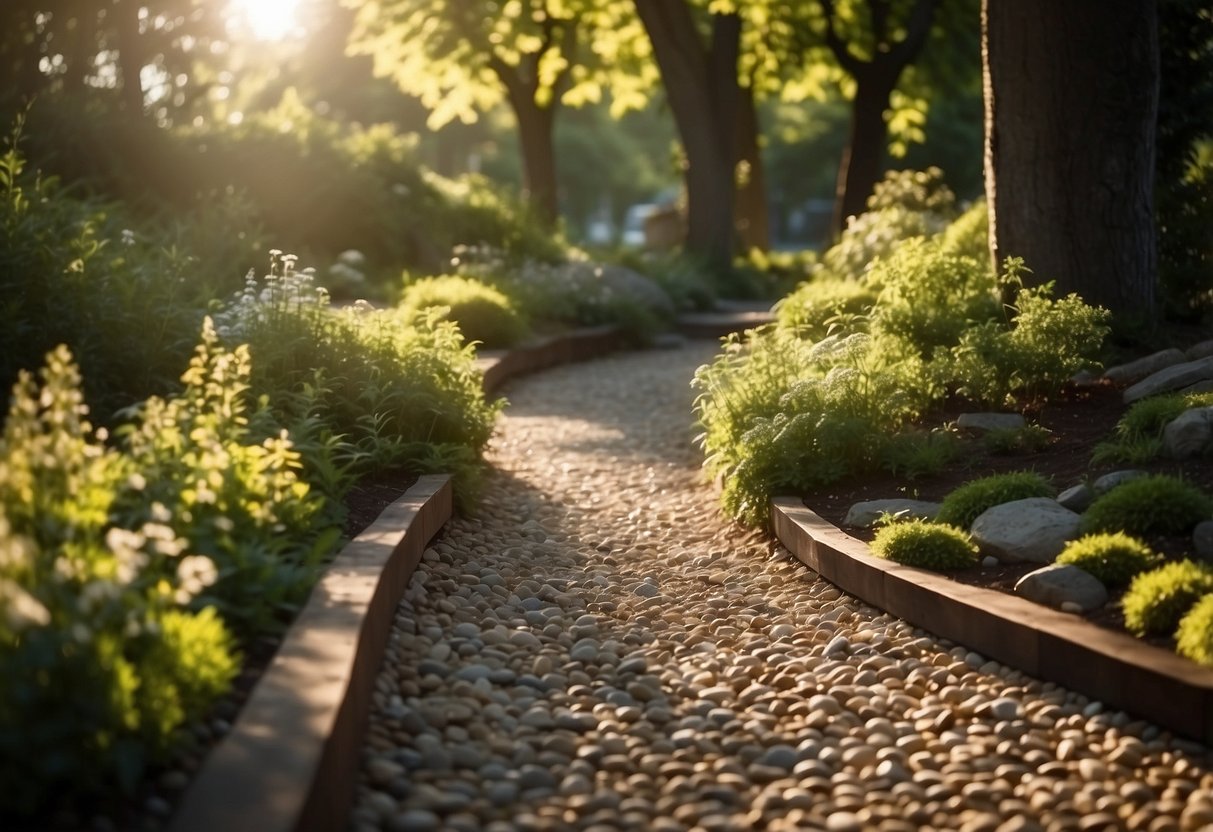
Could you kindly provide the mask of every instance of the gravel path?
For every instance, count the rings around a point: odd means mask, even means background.
[[[548,372],[516,383],[490,457],[496,469],[477,517],[454,520],[426,555],[400,608],[389,656],[379,677],[352,830],[646,830],[862,830],[1199,829],[1213,827],[1213,762],[1203,746],[1180,742],[1158,728],[934,638],[837,591],[760,535],[739,531],[722,521],[692,442],[689,379],[716,351],[712,343],[692,342],[680,350],[628,354]]]

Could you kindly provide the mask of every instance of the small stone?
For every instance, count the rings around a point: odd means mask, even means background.
[[[1191,358],[1182,351],[1173,348],[1154,353],[1127,363],[1108,368],[1104,373],[1104,377],[1116,384],[1132,384],[1168,367],[1185,362]]]
[[[933,520],[938,514],[941,505],[936,502],[893,498],[858,502],[851,506],[843,522],[847,526],[858,528],[872,528],[885,516],[893,516],[902,519],[916,519]]]
[[[654,584],[648,583],[642,583],[634,587],[633,594],[643,598],[653,598],[661,594],[660,588]]]
[[[380,757],[375,757],[366,766],[367,775],[373,785],[385,786],[396,779],[405,775],[406,771],[405,767],[394,761]]]
[[[1013,699],[1001,697],[991,701],[987,706],[988,712],[993,718],[1002,721],[1008,721],[1017,719],[1021,717],[1021,710],[1020,703]]]
[[[760,764],[790,771],[800,760],[800,756],[794,747],[787,745],[776,745],[769,748],[757,759]]]
[[[433,812],[422,809],[409,809],[390,818],[387,823],[387,829],[391,832],[431,832],[440,828],[441,821],[438,815]]]
[[[1124,483],[1147,475],[1145,471],[1137,470],[1122,470],[1109,473],[1096,479],[1092,486],[1096,496],[1101,496],[1116,487]]]
[[[981,564],[982,568],[993,568],[998,566],[1002,563],[995,557],[991,556],[987,556],[982,559]]]
[[[1058,504],[1072,511],[1080,513],[1086,510],[1095,499],[1095,493],[1093,488],[1085,483],[1081,483],[1064,490],[1057,498]]]
[[[1075,604],[1085,611],[1099,608],[1109,600],[1107,590],[1099,580],[1078,567],[1068,564],[1052,564],[1025,575],[1015,584],[1015,592],[1030,600],[1056,608],[1066,603]]]
[[[1165,426],[1162,439],[1162,451],[1168,458],[1181,460],[1201,455],[1213,444],[1213,407],[1202,407],[1187,410]]]
[[[983,554],[993,556],[1004,562],[1026,562],[1051,563],[1062,550],[1067,542],[1078,536],[1081,516],[1048,498],[1029,498],[996,505],[978,516],[971,528],[972,538]]]
[[[1022,414],[1012,413],[991,413],[965,413],[960,415],[957,420],[957,427],[962,429],[983,432],[1024,429],[1026,422]]]

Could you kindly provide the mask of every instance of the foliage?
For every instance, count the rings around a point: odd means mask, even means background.
[[[170,386],[189,352],[201,313],[205,284],[197,280],[186,254],[169,246],[166,238],[132,228],[119,210],[71,196],[60,185],[29,170],[14,137],[8,149],[0,157],[0,299],[0,383],[7,389],[15,381],[20,370],[40,365],[43,355],[59,343],[67,344],[81,359],[87,377],[90,396],[104,421],[118,408]]]
[[[804,282],[776,304],[775,311],[781,328],[798,331],[804,339],[816,341],[830,334],[835,328],[854,329],[860,320],[866,316],[876,302],[877,294],[869,284],[860,281],[834,278],[824,275]]]
[[[990,258],[988,227],[988,207],[984,199],[976,200],[942,232],[942,247],[945,253],[960,256],[968,257],[980,263],[987,263]]]
[[[176,727],[199,716],[236,674],[232,637],[211,608],[201,608],[201,595],[217,576],[213,560],[192,548],[175,525],[181,518],[122,518],[114,496],[141,487],[145,476],[137,461],[107,448],[87,420],[78,372],[66,348],[60,347],[48,355],[40,388],[26,372],[18,380],[0,444],[0,673],[6,681],[0,692],[0,774],[7,787],[0,796],[0,811],[27,813],[86,794],[101,794],[116,788],[130,793],[146,765],[169,749]]]
[[[1091,460],[1096,463],[1114,462],[1119,463],[1138,464],[1157,457],[1161,451],[1163,432],[1167,425],[1189,409],[1213,405],[1213,392],[1200,393],[1176,393],[1153,396],[1134,402],[1118,422],[1112,438],[1096,446]]]
[[[1028,470],[988,476],[967,483],[949,493],[942,502],[937,521],[967,531],[980,514],[997,505],[1023,499],[1054,496],[1056,490],[1039,474]]]
[[[751,524],[764,523],[768,496],[780,490],[804,490],[870,467],[877,457],[881,437],[891,435],[919,410],[923,396],[898,371],[869,364],[871,341],[866,335],[832,336],[814,345],[778,328],[751,331],[746,342],[734,335],[714,362],[698,370],[694,384],[700,391],[695,404],[708,471],[725,476],[722,499],[727,511]]]
[[[1122,600],[1126,628],[1135,635],[1172,634],[1183,617],[1202,597],[1213,593],[1213,568],[1188,560],[1166,564],[1154,570],[1140,574],[1133,579]]]
[[[311,272],[296,272],[293,258],[274,251],[269,274],[262,281],[250,276],[244,291],[225,303],[215,315],[216,330],[226,344],[248,344],[252,360],[251,394],[266,398],[276,424],[289,426],[315,416],[325,425],[317,438],[321,445],[338,436],[351,474],[361,475],[400,468],[418,473],[449,472],[454,475],[458,500],[466,505],[478,481],[479,454],[488,442],[500,404],[486,403],[472,347],[465,344],[455,324],[442,321],[432,311],[405,322],[393,311],[376,311],[364,302],[339,310],[331,309],[327,291],[315,286]]]
[[[965,452],[964,445],[955,432],[944,429],[937,429],[928,432],[918,431],[905,431],[887,438],[879,450],[879,460],[881,468],[899,477],[910,479],[938,474],[959,460]]]
[[[991,454],[1007,455],[1037,453],[1046,449],[1051,442],[1052,432],[1040,425],[1027,425],[1021,428],[997,429],[988,431],[982,438],[982,443]]]
[[[509,298],[499,290],[468,278],[454,275],[425,278],[407,284],[397,308],[404,320],[413,320],[421,313],[434,308],[445,310],[436,312],[438,319],[455,321],[467,342],[480,342],[485,348],[493,349],[509,347],[526,337],[528,330],[526,321]]]
[[[1145,543],[1121,532],[1088,535],[1068,543],[1056,559],[1056,563],[1073,565],[1084,570],[1109,587],[1125,586],[1137,575],[1157,565],[1160,559]]]
[[[157,521],[171,523],[191,551],[204,552],[214,565],[215,579],[200,599],[215,606],[234,630],[242,636],[272,631],[287,622],[312,588],[321,559],[330,552],[337,539],[337,529],[321,529],[323,501],[298,475],[302,460],[285,430],[260,440],[251,434],[248,413],[250,366],[249,349],[242,344],[229,352],[220,345],[210,320],[206,319],[195,355],[182,379],[183,391],[168,401],[154,396],[130,412],[135,421],[121,430],[129,456],[140,473],[134,487],[126,490],[113,509],[130,526]]]
[[[921,520],[887,524],[877,532],[871,544],[872,551],[879,557],[910,566],[938,571],[971,567],[978,563],[978,549],[966,533],[946,524]]]
[[[1109,313],[1102,308],[1088,306],[1075,293],[1060,299],[1052,299],[1052,283],[1020,289],[1012,311],[1014,315],[1009,328],[992,321],[965,330],[956,345],[950,349],[950,363],[947,367],[959,393],[980,402],[998,406],[1024,398],[1031,400],[1052,396],[1079,370],[1093,363],[1108,332]],[[1005,265],[1004,285],[1018,285],[1022,262],[1011,259]]]
[[[1084,533],[1122,531],[1134,535],[1145,536],[1153,534],[1184,534],[1191,530],[1196,524],[1213,516],[1213,499],[1195,486],[1175,477],[1164,475],[1152,475],[1133,479],[1118,486],[1095,500],[1083,515],[1082,528]]]
[[[1204,666],[1213,666],[1213,594],[1207,594],[1194,604],[1180,620],[1175,632],[1176,652]]]

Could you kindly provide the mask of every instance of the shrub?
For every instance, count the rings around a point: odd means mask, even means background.
[[[1106,462],[1138,464],[1157,457],[1162,447],[1162,437],[1165,427],[1188,409],[1213,405],[1213,393],[1176,393],[1148,397],[1133,403],[1118,422],[1112,440],[1098,444],[1092,456],[1093,462],[1100,463]]]
[[[1024,398],[1046,398],[1054,394],[1079,370],[1093,363],[1108,332],[1109,313],[1104,309],[1088,306],[1074,293],[1062,299],[1052,299],[1052,283],[1018,291],[1010,328],[993,321],[967,329],[950,351],[951,363],[947,368],[958,392],[976,401],[999,406]],[[1022,263],[1012,259],[1007,262],[1003,280],[1005,286],[1018,284]]]
[[[968,257],[980,263],[988,263],[990,258],[988,231],[988,207],[984,199],[978,199],[942,232],[942,247],[946,253]]]
[[[455,321],[467,341],[479,342],[488,349],[509,347],[526,337],[528,330],[526,323],[510,298],[495,288],[461,276],[448,275],[423,279],[407,284],[397,308],[404,320],[413,320],[423,311],[439,308],[445,311],[437,312],[439,319]]]
[[[1108,587],[1116,587],[1128,584],[1136,575],[1149,569],[1158,563],[1160,557],[1144,543],[1122,532],[1089,535],[1068,543],[1056,560],[1059,564],[1069,564],[1080,568],[1092,575]]]
[[[1083,515],[1082,526],[1083,533],[1122,531],[1134,535],[1145,536],[1153,534],[1182,534],[1191,530],[1196,524],[1213,516],[1213,499],[1196,487],[1177,478],[1165,475],[1153,475],[1134,479],[1120,485],[1095,500]]]
[[[232,638],[212,608],[202,608],[201,595],[217,576],[213,561],[194,550],[165,516],[121,526],[115,494],[140,485],[143,475],[135,461],[107,448],[88,422],[77,369],[62,346],[48,356],[40,387],[24,372],[17,383],[0,444],[0,678],[0,781],[0,812],[33,813],[83,795],[102,796],[116,789],[131,794],[146,765],[162,757],[172,744],[177,727],[201,716],[215,697],[226,690],[237,669]]]
[[[949,525],[918,520],[885,525],[877,532],[870,547],[876,555],[905,565],[934,570],[960,569],[974,566],[978,561],[978,550],[967,534]]]
[[[889,437],[880,449],[879,456],[881,467],[895,475],[909,479],[937,474],[958,460],[965,453],[963,441],[953,432],[941,429],[928,432],[906,432]]]
[[[856,322],[870,312],[878,295],[869,285],[859,281],[825,277],[804,282],[794,291],[776,304],[775,309],[780,327],[798,331],[803,338],[815,341],[826,337],[836,328],[846,331],[857,329]]]
[[[1055,489],[1038,473],[1027,471],[1021,471],[984,477],[961,486],[948,494],[942,502],[937,521],[967,531],[979,515],[994,506],[1023,499],[1055,496]]]
[[[1126,628],[1135,635],[1173,634],[1181,618],[1203,597],[1213,592],[1213,568],[1186,560],[1167,564],[1152,571],[1143,573],[1134,578],[1122,600]]]
[[[1046,449],[1051,442],[1052,432],[1040,425],[1028,425],[1021,428],[998,429],[987,431],[982,438],[982,443],[990,453],[1005,455],[1037,453]]]
[[[1175,633],[1177,653],[1206,666],[1213,666],[1213,594],[1209,594],[1200,599],[1180,620]]]

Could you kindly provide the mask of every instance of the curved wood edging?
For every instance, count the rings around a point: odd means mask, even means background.
[[[452,491],[448,475],[424,476],[343,549],[325,571],[239,715],[231,732],[208,756],[176,810],[170,832],[291,832],[295,830],[337,830],[345,827],[375,680],[389,636],[396,607],[427,545],[452,514]]]
[[[483,351],[476,360],[484,376],[483,385],[486,395],[494,394],[508,379],[561,364],[588,360],[621,348],[626,342],[619,327],[607,325],[576,330],[565,334],[542,338],[509,350]]]
[[[960,584],[944,576],[874,557],[867,544],[848,535],[821,518],[796,497],[772,499],[772,518],[775,535],[798,559],[843,590],[906,621],[1040,679],[1055,682],[1118,709],[1136,714],[1176,733],[1213,745],[1213,671],[1126,635],[1106,630],[1077,617],[1002,592]]]

